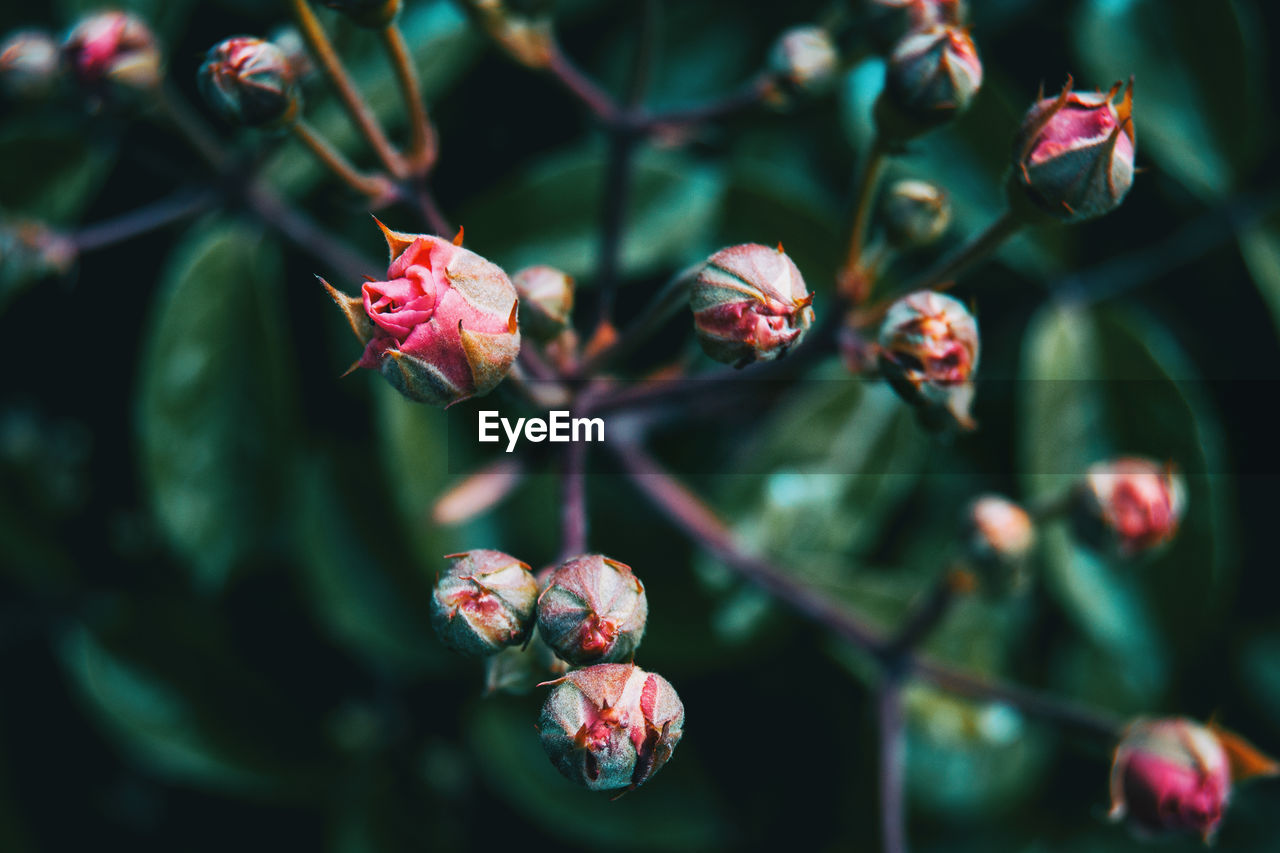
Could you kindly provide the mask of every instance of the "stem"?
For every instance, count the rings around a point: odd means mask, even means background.
[[[620,110],[612,97],[587,76],[565,55],[558,42],[553,40],[550,45],[547,68],[556,80],[590,109],[602,123],[609,124],[617,120]]]
[[[437,236],[447,239],[451,238],[455,230],[439,206],[432,192],[424,181],[419,181],[414,192],[414,200],[420,214],[427,225]]]
[[[1027,222],[1010,209],[1006,211],[979,236],[905,288],[904,292],[933,289],[946,289],[962,271],[991,253],[1022,228]]]
[[[293,11],[303,38],[325,72],[352,120],[371,146],[386,169],[395,177],[404,177],[407,171],[405,162],[390,143],[372,111],[355,86],[318,19],[310,7],[309,0],[290,0]]]
[[[775,78],[771,73],[762,72],[738,90],[720,98],[702,104],[643,117],[638,122],[641,129],[652,134],[722,119],[758,106],[775,89]]]
[[[156,89],[156,101],[161,110],[168,119],[188,141],[197,152],[219,173],[226,172],[230,158],[216,134],[203,119],[187,102],[166,79]]]
[[[948,571],[936,581],[925,598],[911,610],[893,637],[884,645],[883,658],[891,668],[897,667],[908,653],[915,649],[941,622],[948,612],[958,593],[964,591],[968,585],[964,575],[957,571]]]
[[[77,252],[82,253],[109,247],[201,213],[211,208],[219,193],[210,189],[198,191],[185,190],[120,216],[81,228],[70,239]]]
[[[888,157],[888,150],[881,137],[877,135],[863,164],[858,183],[849,247],[842,276],[857,283],[848,294],[855,303],[866,298],[870,288],[870,282],[863,279],[862,258],[877,189]]]
[[[586,552],[588,522],[586,504],[585,477],[586,444],[573,441],[565,447],[561,479],[562,485],[562,536],[561,561]]]
[[[336,149],[306,122],[299,118],[290,125],[291,132],[310,150],[313,155],[350,188],[375,200],[384,200],[394,193],[394,188],[389,180],[383,176],[362,174]]]
[[[612,345],[588,358],[579,368],[578,373],[584,376],[591,376],[613,360],[625,354],[644,341],[684,304],[685,293],[694,275],[701,265],[699,264],[677,274],[653,297],[636,320],[623,331]]]
[[[382,39],[395,73],[409,116],[411,135],[409,155],[409,167],[415,175],[426,175],[435,163],[438,151],[438,142],[427,114],[417,73],[399,25],[394,20],[381,31]]]
[[[877,690],[877,707],[879,742],[879,773],[882,849],[886,853],[906,853],[906,815],[904,795],[906,747],[902,684],[897,676],[888,676]]]
[[[599,293],[598,326],[611,325],[619,270],[624,227],[632,180],[632,163],[637,137],[628,130],[614,129],[610,137],[602,202],[601,229],[596,277]]]
[[[377,272],[379,267],[366,259],[308,217],[291,206],[273,190],[261,182],[248,186],[245,196],[248,205],[265,225],[277,231],[310,255],[316,257],[335,274],[349,280],[360,280],[367,274]]]

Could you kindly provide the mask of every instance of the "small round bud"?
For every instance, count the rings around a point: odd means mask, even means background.
[[[306,80],[316,69],[300,32],[293,25],[281,25],[272,30],[269,36],[269,41],[283,53],[293,74],[294,80],[300,83]]]
[[[1186,508],[1186,483],[1172,465],[1142,458],[1127,457],[1099,463],[1090,467],[1075,495],[1074,517],[1077,534],[1081,539],[1104,550],[1115,550],[1124,556],[1131,556],[1169,542],[1176,533]]]
[[[574,280],[561,270],[545,265],[525,267],[514,274],[512,280],[521,302],[521,329],[539,341],[548,341],[560,333],[568,325],[574,302]]]
[[[979,338],[976,320],[963,303],[949,296],[931,291],[919,291],[903,297],[891,306],[881,326],[879,338],[881,371],[900,396],[917,407],[928,417],[938,412],[947,414],[963,427],[972,428],[969,410],[972,399],[972,380],[979,359]]]
[[[896,248],[902,249],[926,246],[936,241],[949,227],[951,219],[951,207],[946,193],[936,185],[921,180],[900,180],[889,187],[883,202],[883,218],[889,243]]]
[[[534,627],[538,586],[527,565],[504,553],[491,550],[476,550],[446,556],[454,561],[436,582],[431,601],[431,618],[433,627],[443,643],[454,650],[472,656],[489,656],[507,647],[523,645]]]
[[[538,599],[538,633],[560,658],[578,666],[596,663],[629,660],[640,644],[644,631],[648,610],[644,587],[628,566],[600,555],[584,555],[565,562],[556,569]]]
[[[1104,215],[1120,205],[1133,183],[1136,142],[1132,120],[1132,79],[1118,104],[1114,102],[1122,86],[1118,82],[1108,93],[1084,93],[1072,91],[1070,78],[1057,98],[1041,98],[1025,115],[1014,141],[1014,165],[1007,190],[1014,205],[1028,213],[1068,222],[1078,222]]]
[[[48,95],[55,87],[61,75],[61,65],[58,44],[50,34],[40,30],[25,29],[11,33],[0,45],[0,84],[7,93],[16,98],[35,99]]]
[[[700,269],[690,289],[690,299],[696,334],[703,349],[712,359],[740,367],[759,360],[772,360],[783,356],[799,342],[813,321],[812,298],[798,269],[779,244],[776,250],[760,244],[743,244],[723,249],[710,257]]]
[[[839,56],[831,35],[825,28],[818,26],[801,26],[786,30],[774,45],[770,57],[770,70],[787,86],[798,93],[815,94],[826,90],[833,81],[838,70]]]
[[[1232,776],[1229,756],[1218,736],[1212,729],[1185,718],[1139,719],[1129,725],[1114,754],[1110,783],[1112,804],[1110,814],[1113,820],[1127,819],[1140,830],[1150,833],[1194,833],[1209,841],[1218,827],[1231,791]]]
[[[983,68],[972,39],[966,30],[954,25],[938,25],[908,33],[898,44],[889,58],[884,89],[875,107],[878,130],[887,141],[900,144],[954,119],[966,110],[980,89],[983,78]]]
[[[162,62],[157,40],[148,26],[135,15],[120,11],[105,11],[85,17],[67,34],[62,46],[62,53],[79,84],[88,92],[101,96],[124,90],[152,90],[160,83]]]
[[[676,692],[665,679],[630,664],[601,664],[573,671],[557,681],[541,712],[538,726],[541,742],[552,762],[565,777],[592,790],[634,789],[644,783],[666,764],[682,736],[684,708]]]
[[[966,509],[965,520],[968,559],[973,567],[983,579],[984,589],[997,595],[1017,589],[1024,582],[1024,569],[1036,539],[1034,524],[1028,512],[1017,504],[997,495],[983,495],[972,502]]]
[[[491,38],[501,45],[510,57],[530,68],[545,68],[549,66],[554,52],[551,14],[554,4],[553,0],[465,0],[465,8]]]
[[[324,6],[339,11],[359,26],[377,29],[387,26],[400,11],[400,0],[320,0]]]
[[[443,407],[490,391],[507,375],[520,349],[516,290],[500,267],[456,244],[430,235],[414,235],[391,231],[380,223],[392,258],[385,281],[365,282],[361,299],[347,296],[324,283],[366,349],[356,366],[379,371],[396,389],[411,399]]]
[[[207,102],[227,121],[253,127],[270,127],[288,123],[296,118],[300,100],[292,67],[284,53],[272,43],[254,37],[242,36],[228,39],[210,48],[198,74],[199,87]]]

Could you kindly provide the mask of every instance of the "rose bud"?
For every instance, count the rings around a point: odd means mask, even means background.
[[[743,244],[724,249],[711,256],[699,270],[690,290],[690,300],[696,333],[703,350],[713,359],[739,368],[758,360],[772,360],[783,356],[798,343],[813,321],[812,297],[808,292],[799,270],[779,245],[776,250],[759,244]]]
[[[879,132],[888,143],[901,144],[955,118],[966,110],[980,89],[983,78],[983,68],[972,39],[966,30],[954,25],[938,25],[908,33],[898,44],[889,58],[884,89],[877,101],[875,113]]]
[[[1136,140],[1132,118],[1132,78],[1118,103],[1114,102],[1123,85],[1117,82],[1108,93],[1072,92],[1070,78],[1057,98],[1040,98],[1025,116],[1014,139],[1014,167],[1009,178],[1008,191],[1013,204],[1027,215],[1075,223],[1104,215],[1120,205],[1133,183]]]
[[[377,29],[383,28],[392,22],[400,10],[400,0],[321,0],[324,6],[339,11],[359,26]]]
[[[542,744],[553,763],[565,777],[592,790],[631,790],[643,784],[666,764],[682,736],[685,709],[669,682],[632,664],[601,664],[570,672],[551,684],[555,686],[541,711],[538,728]]]
[[[818,26],[798,26],[790,29],[783,33],[772,49],[769,64],[771,72],[791,90],[799,94],[819,94],[831,85],[839,67],[839,55],[831,36],[825,28]]]
[[[520,336],[517,324],[517,295],[514,287],[501,268],[454,243],[428,235],[414,235],[391,231],[379,222],[392,255],[386,281],[365,282],[361,299],[346,296],[320,279],[332,297],[346,315],[351,328],[366,348],[356,367],[379,370],[398,391],[416,401],[445,406],[491,391],[506,375],[519,352]]]
[[[972,380],[979,359],[979,338],[976,320],[963,304],[952,297],[931,291],[919,291],[901,298],[891,306],[881,326],[879,338],[881,371],[897,393],[918,408],[928,425],[939,427],[947,421],[936,416],[945,415],[966,429],[974,427],[969,412],[972,396]]]
[[[288,123],[296,118],[300,103],[293,69],[284,53],[272,43],[252,37],[243,36],[228,39],[210,48],[198,74],[199,88],[210,105],[227,121],[253,127],[270,127]]]
[[[518,294],[522,310],[522,330],[539,341],[548,341],[560,333],[569,322],[574,302],[574,280],[564,272],[549,266],[539,265],[524,268],[514,274],[512,280]]]
[[[936,241],[949,227],[951,219],[950,202],[945,192],[936,185],[921,180],[901,180],[890,186],[884,198],[882,211],[888,243],[895,248],[903,249],[927,246]]]
[[[0,85],[12,96],[17,98],[34,99],[47,95],[53,90],[59,79],[61,70],[59,47],[53,37],[44,31],[32,29],[23,29],[10,34],[0,45]]]
[[[62,46],[62,53],[77,80],[86,91],[101,95],[110,90],[152,90],[160,83],[162,62],[158,44],[150,28],[135,15],[120,11],[105,11],[83,18],[67,35]]]
[[[556,569],[538,599],[538,630],[541,637],[561,659],[575,665],[630,660],[643,637],[648,608],[644,588],[628,566],[597,554],[580,556],[562,564]]]
[[[967,508],[964,521],[969,562],[982,578],[987,591],[998,595],[1018,588],[1024,582],[1024,569],[1036,539],[1034,524],[1028,512],[1017,504],[998,495],[983,495],[973,501]]]
[[[1187,497],[1185,482],[1172,465],[1142,458],[1127,457],[1095,464],[1090,467],[1074,496],[1074,517],[1078,536],[1083,540],[1104,550],[1116,549],[1122,556],[1132,556],[1170,541],[1176,533],[1185,510]]]
[[[475,550],[447,556],[453,562],[437,581],[431,599],[431,622],[444,645],[461,653],[474,656],[489,656],[509,646],[520,646],[528,640],[534,625],[538,585],[527,565],[504,553],[491,550]]]

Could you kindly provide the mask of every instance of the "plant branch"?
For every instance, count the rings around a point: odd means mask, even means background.
[[[684,305],[685,293],[700,264],[678,273],[649,301],[640,314],[618,337],[612,344],[587,358],[577,372],[583,376],[591,376],[615,359],[626,354],[649,337],[668,319]]]
[[[943,260],[936,266],[903,288],[903,293],[934,289],[941,290],[949,288],[959,274],[994,251],[1026,225],[1026,221],[1009,208],[981,234],[959,250]]]
[[[408,158],[410,170],[416,175],[424,175],[429,172],[437,159],[438,141],[430,122],[423,99],[419,79],[399,25],[394,20],[381,30],[382,41],[392,64],[409,116],[411,138]]]
[[[621,112],[613,97],[606,92],[575,65],[563,51],[558,41],[553,39],[549,45],[547,69],[562,86],[586,105],[602,123],[609,124],[615,122]]]
[[[307,123],[299,118],[290,125],[290,130],[324,166],[350,188],[356,192],[367,196],[373,201],[384,202],[395,196],[396,190],[390,179],[382,175],[372,175],[359,172],[342,153],[335,148]]]
[[[858,181],[850,241],[842,276],[854,280],[859,280],[862,269],[862,258],[871,218],[871,213],[882,173],[888,158],[888,149],[878,133],[863,164]],[[869,282],[863,282],[850,295],[856,303],[867,296]]]
[[[571,442],[565,447],[561,472],[562,494],[562,509],[561,513],[562,535],[560,561],[582,554],[587,548],[588,515],[587,517],[585,482],[586,444],[579,442]]]
[[[650,134],[659,133],[722,119],[753,108],[761,104],[776,89],[776,77],[768,72],[762,72],[739,89],[724,96],[691,107],[674,109],[640,117],[637,121],[641,129]]]
[[[229,167],[230,157],[216,134],[203,119],[187,102],[166,79],[155,90],[156,102],[164,115],[187,140],[196,151],[219,173],[225,173]]]
[[[272,189],[259,181],[250,185],[245,191],[245,198],[249,207],[266,226],[278,232],[329,268],[331,272],[344,279],[359,281],[367,274],[378,272],[379,267],[339,240],[304,214],[292,207]]]
[[[210,209],[218,199],[219,193],[212,189],[192,190],[187,189],[119,216],[80,228],[69,238],[77,253],[83,253],[109,247],[197,215]]]
[[[424,180],[418,180],[415,185],[412,192],[412,199],[427,226],[438,236],[449,240],[456,231],[439,206],[431,190]]]
[[[971,588],[972,580],[960,570],[950,570],[939,577],[922,600],[914,606],[896,632],[885,644],[882,655],[887,667],[896,668],[944,619],[958,594]]]
[[[906,853],[906,814],[904,793],[906,749],[906,740],[902,683],[898,677],[891,675],[878,687],[876,699],[879,749],[879,779],[882,849],[886,853]]]

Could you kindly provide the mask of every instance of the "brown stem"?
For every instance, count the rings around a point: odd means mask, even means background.
[[[585,480],[586,444],[579,442],[572,442],[565,447],[561,474],[562,492],[562,536],[560,562],[581,554],[587,550],[588,518],[586,504],[586,484]]]
[[[876,191],[888,157],[888,149],[878,135],[870,149],[859,176],[850,241],[842,276],[846,280],[858,282],[855,286],[851,285],[851,292],[846,293],[855,303],[864,299],[869,291],[870,282],[863,280],[863,254],[869,229],[872,208],[876,195]]]
[[[655,134],[726,118],[760,105],[776,88],[776,78],[770,72],[762,72],[738,90],[722,97],[687,108],[675,109],[642,117],[637,122],[645,133]]]
[[[906,763],[906,738],[902,682],[897,676],[888,676],[879,687],[877,693],[877,716],[879,740],[879,778],[882,850],[886,853],[906,853],[906,813],[904,792]]]
[[[217,200],[219,194],[212,189],[196,191],[184,190],[174,195],[117,217],[83,227],[70,236],[71,243],[79,254],[115,245],[209,210]]]
[[[310,150],[312,154],[336,176],[356,192],[366,195],[376,201],[384,201],[395,195],[395,188],[391,181],[383,175],[368,175],[360,172],[336,149],[303,120],[299,119],[290,125],[291,132]]]
[[[333,234],[318,225],[307,216],[291,206],[271,188],[260,182],[249,186],[245,192],[246,203],[264,225],[276,231],[320,262],[321,268],[328,267],[328,271],[346,280],[359,281],[367,274],[378,272],[378,266],[345,244]]]
[[[165,116],[188,141],[195,150],[219,173],[225,173],[229,167],[230,157],[216,134],[196,111],[187,102],[166,79],[155,90],[156,102]]]
[[[602,122],[609,124],[616,121],[621,112],[615,100],[576,66],[564,53],[558,42],[552,41],[549,48],[547,68],[558,82],[585,104]]]
[[[381,30],[381,36],[399,85],[409,116],[411,138],[408,159],[408,165],[413,174],[421,176],[428,173],[436,161],[438,152],[438,141],[430,122],[423,99],[419,79],[399,25],[394,20]]]
[[[1007,211],[976,238],[904,288],[903,292],[908,293],[920,290],[941,290],[949,288],[958,275],[973,264],[987,256],[1025,226],[1027,221],[1011,210]]]

